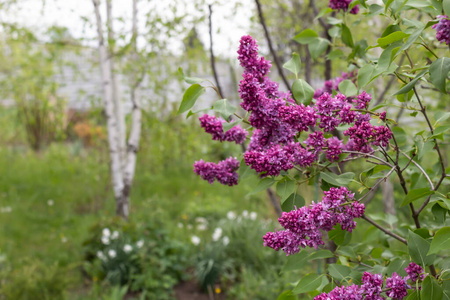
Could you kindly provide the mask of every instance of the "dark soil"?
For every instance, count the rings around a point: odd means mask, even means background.
[[[195,281],[191,280],[191,281],[182,282],[176,286],[175,285],[174,291],[175,289],[175,295],[177,300],[225,300],[226,296],[222,293],[218,294],[214,294],[211,298],[207,293],[203,293],[198,285]]]

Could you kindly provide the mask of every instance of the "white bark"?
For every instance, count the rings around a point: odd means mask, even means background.
[[[108,139],[110,156],[110,163],[113,189],[116,200],[121,198],[122,193],[124,186],[122,171],[122,167],[119,150],[118,125],[117,120],[115,116],[114,109],[113,94],[111,84],[111,72],[110,61],[104,40],[103,33],[102,22],[99,7],[99,0],[92,0],[96,17],[97,30],[99,46],[99,50],[101,74],[103,86],[103,98],[104,106],[107,122]]]
[[[128,141],[127,154],[127,162],[124,175],[125,188],[131,186],[134,176],[136,163],[136,159],[140,141],[141,131],[142,115],[140,103],[140,93],[139,86],[142,79],[137,77],[138,76],[134,75],[131,84],[131,97],[132,105],[131,128]],[[137,52],[137,42],[136,42],[138,34],[137,29],[137,0],[133,0],[132,34],[132,46],[133,56],[132,58],[137,65],[139,58]]]
[[[131,116],[131,127],[127,147],[126,146],[126,134],[125,119],[118,91],[118,86],[114,70],[114,66],[111,53],[108,53],[103,36],[102,22],[99,7],[99,0],[93,0],[97,24],[101,73],[103,85],[103,94],[105,111],[107,120],[108,136],[112,181],[116,203],[116,214],[128,220],[129,214],[129,198],[136,167],[136,159],[140,141],[142,117],[140,102],[139,86],[142,79],[134,73],[131,80],[131,101],[133,106]],[[132,59],[137,65],[139,58],[137,51],[136,39],[138,34],[137,29],[137,0],[132,0],[133,6],[132,31],[133,36],[132,45]],[[107,17],[108,37],[111,41],[114,37],[114,32],[112,26],[112,7],[111,0],[107,0]],[[114,52],[111,46],[111,52]]]
[[[119,154],[121,158],[122,169],[125,170],[126,152],[126,131],[125,118],[123,110],[123,107],[120,95],[119,86],[117,82],[117,77],[115,73],[114,60],[114,49],[113,44],[109,44],[112,40],[113,42],[115,37],[114,33],[112,11],[112,0],[106,0],[107,14],[107,27],[108,33],[109,49],[111,76],[112,89],[114,106],[115,110],[116,119],[118,124],[118,136]]]

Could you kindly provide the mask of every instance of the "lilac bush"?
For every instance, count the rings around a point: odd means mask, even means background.
[[[448,14],[448,2],[424,7],[427,16],[411,22],[414,6],[397,1],[368,5],[364,1],[330,0],[329,7],[334,11],[331,18],[317,16],[326,34],[333,33],[333,39],[324,39],[312,29],[306,29],[295,36],[294,40],[309,47],[316,59],[327,53],[324,59],[347,56],[348,70],[336,78],[325,80],[323,86],[314,90],[307,82],[299,78],[300,63],[294,58],[284,66],[296,76],[290,92],[281,91],[278,84],[270,78],[271,62],[259,54],[257,41],[249,35],[241,37],[237,53],[243,72],[239,85],[240,113],[236,108],[224,110],[212,107],[223,119],[206,114],[199,118],[201,125],[213,140],[246,145],[240,159],[230,158],[219,163],[199,161],[194,164],[194,172],[211,184],[215,181],[230,186],[240,183],[239,173],[257,177],[265,184],[275,184],[284,210],[278,220],[280,226],[262,236],[263,245],[286,254],[290,262],[303,266],[307,260],[329,259],[325,274],[309,274],[301,278],[291,292],[295,294],[309,292],[315,300],[354,299],[378,300],[385,299],[449,299],[450,287],[447,283],[450,272],[444,253],[450,246],[450,227],[446,217],[450,209],[449,200],[447,159],[444,154],[448,147],[448,101],[437,101],[447,96],[450,59],[441,44],[449,44],[450,20],[441,14],[441,10]],[[357,14],[361,6],[365,11],[360,16],[385,18],[390,25],[381,33],[376,33],[376,44],[369,47],[364,37],[358,41],[352,33],[359,21],[349,24],[348,14]],[[384,215],[379,207],[369,206],[379,186],[389,180],[393,180],[395,205],[399,212],[397,216]],[[378,230],[386,236],[382,241],[349,241],[360,220],[368,223],[370,229]],[[297,200],[303,184],[313,185],[320,198]],[[375,90],[373,82],[383,77],[391,79],[382,92]],[[416,121],[411,128],[403,126],[401,116],[407,112]],[[362,172],[361,161],[371,166]],[[381,48],[381,54],[371,52],[373,48]],[[439,43],[426,43],[431,37]],[[435,104],[441,108],[432,115]],[[203,89],[198,83],[190,88]],[[389,91],[391,85],[397,87],[395,92]],[[360,172],[342,172],[343,168]],[[351,49],[346,53],[338,48]],[[340,52],[329,52],[336,47]]]

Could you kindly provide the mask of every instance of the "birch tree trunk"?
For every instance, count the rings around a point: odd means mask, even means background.
[[[139,86],[143,78],[138,76],[139,72],[134,72],[132,76],[131,85],[131,100],[132,104],[131,121],[131,127],[127,147],[127,157],[124,172],[124,185],[122,193],[121,201],[117,207],[117,214],[128,217],[130,201],[130,192],[135,172],[137,154],[139,147],[141,132],[142,115],[140,103],[140,99]],[[137,38],[138,34],[137,27],[137,0],[133,0],[132,32],[132,60],[137,67],[139,63],[139,57],[137,51]]]
[[[107,123],[108,138],[110,158],[110,162],[111,176],[114,194],[116,200],[120,198],[124,187],[124,183],[122,173],[122,167],[119,149],[118,125],[115,113],[111,83],[111,71],[110,60],[104,40],[103,34],[102,21],[99,6],[99,0],[92,0],[95,12],[98,38],[98,44],[103,92],[103,100]]]
[[[130,192],[135,172],[136,160],[140,139],[142,118],[140,102],[139,86],[143,77],[136,74],[140,72],[132,72],[130,83],[130,89],[132,106],[130,135],[126,144],[126,132],[125,119],[119,95],[117,80],[115,75],[114,64],[112,60],[112,55],[114,48],[110,42],[109,54],[105,42],[101,16],[99,6],[99,0],[92,0],[94,8],[96,19],[99,46],[100,65],[103,91],[103,100],[107,123],[108,138],[110,157],[110,165],[112,182],[116,204],[116,214],[127,220],[129,218],[130,204]],[[136,41],[138,33],[137,28],[137,0],[132,0],[133,9],[132,26],[132,54],[131,61],[135,66],[139,66],[139,58]],[[112,4],[111,0],[107,0],[107,17],[108,39],[112,42],[114,38],[114,33],[112,25]]]
[[[121,159],[122,169],[125,170],[126,152],[126,132],[125,119],[123,110],[123,106],[121,100],[119,86],[117,82],[117,76],[115,72],[114,55],[115,50],[114,43],[115,36],[114,31],[113,25],[112,8],[112,0],[106,0],[107,14],[107,21],[108,42],[109,50],[108,54],[110,58],[111,80],[112,93],[113,95],[114,111],[118,125],[118,136],[119,154]]]

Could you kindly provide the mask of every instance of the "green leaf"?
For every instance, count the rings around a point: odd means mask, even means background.
[[[395,42],[403,40],[404,38],[408,36],[409,35],[401,31],[396,31],[384,37],[377,39],[378,46],[383,48]]]
[[[446,93],[446,82],[448,75],[450,71],[450,58],[446,57],[441,57],[433,62],[430,66],[429,70],[430,72],[430,80],[436,88],[438,88],[441,92]]]
[[[317,38],[318,38],[318,34],[314,31],[310,29],[305,29],[305,30],[295,36],[293,39],[294,40],[299,43],[302,44],[308,44],[312,42]]]
[[[252,175],[256,175],[256,172],[249,167],[251,166],[247,166],[244,159],[243,158],[240,162],[238,173],[239,175],[239,181],[240,181],[249,177]]]
[[[401,205],[402,206],[408,205],[410,203],[417,200],[434,193],[435,192],[429,189],[431,188],[421,188],[417,189],[414,189],[409,191],[407,195],[405,197]]]
[[[198,84],[193,84],[186,90],[183,96],[183,99],[181,103],[179,108],[178,113],[179,114],[183,113],[191,109],[194,105],[199,97],[204,93],[206,89],[200,85]]]
[[[336,225],[333,230],[329,231],[328,234],[329,238],[334,241],[337,245],[343,246],[347,244],[351,241],[351,238],[352,236],[350,232],[341,229],[340,225]]]
[[[375,72],[375,68],[374,66],[370,64],[366,64],[358,71],[357,82],[358,87],[361,89],[363,88],[372,81],[373,77],[373,75]]]
[[[328,24],[333,25],[341,24],[344,22],[340,19],[339,19],[332,17],[327,17],[326,20]]]
[[[285,291],[277,297],[277,300],[296,300],[299,298],[296,295],[295,296],[291,290],[286,290],[288,291]]]
[[[413,261],[423,266],[427,266],[431,265],[434,261],[435,255],[427,255],[430,248],[430,243],[424,239],[420,236],[416,234],[409,230],[409,236],[407,241],[408,243],[408,252],[411,257]]]
[[[293,255],[288,256],[288,257],[285,264],[282,269],[282,272],[293,271],[293,270],[304,269],[308,264],[307,259],[309,255],[310,254],[306,251],[300,251],[300,252]]]
[[[348,80],[343,80],[343,81],[339,83],[338,87],[340,92],[345,95],[348,96],[355,96],[357,93],[357,89],[355,85],[354,85],[352,81],[347,79]]]
[[[422,284],[422,286],[421,295],[422,299],[433,300],[442,300],[443,298],[443,289],[438,283],[432,276],[427,276],[424,280]]]
[[[311,253],[307,259],[308,259],[308,261],[319,259],[329,258],[334,257],[334,255],[331,251],[323,249],[319,249],[321,250],[317,250]]]
[[[450,16],[450,0],[443,0],[442,3],[443,8],[445,15]]]
[[[411,89],[412,90],[419,79],[424,76],[424,75],[428,70],[424,69],[426,70],[422,70],[420,73],[416,75],[416,77],[404,86],[397,92],[394,94],[392,95],[396,95],[408,93]]]
[[[179,66],[178,71],[182,78],[186,83],[191,84],[198,84],[204,81],[204,79],[196,77],[186,77],[184,73],[182,68],[180,67]]]
[[[439,230],[438,230],[433,238],[428,254],[431,254],[436,253],[442,250],[446,250],[450,249],[450,227],[444,227]]]
[[[435,128],[433,132],[434,132],[433,135],[430,136],[429,139],[433,138],[437,138],[440,134],[444,133],[450,129],[450,125],[441,125],[443,126],[439,126]]]
[[[325,275],[320,275],[312,273],[301,278],[301,279],[297,285],[293,290],[293,293],[296,294],[305,293],[309,292],[314,291],[318,288],[319,288],[322,282],[322,277]]]
[[[331,276],[336,279],[340,281],[344,280],[347,281],[346,278],[351,272],[351,268],[348,267],[343,265],[334,264],[330,264],[329,266],[328,264],[328,270]]]
[[[420,188],[416,189],[413,189],[409,191],[407,195],[404,199],[401,205],[402,206],[404,206],[419,199],[421,199],[427,196],[431,195],[435,193],[434,191],[430,190],[430,188]]]
[[[288,178],[284,178],[278,182],[276,188],[276,193],[280,196],[282,204],[294,191],[295,191],[296,185],[294,181]]]
[[[302,207],[305,205],[305,201],[303,197],[302,196],[295,193],[292,193],[283,203],[282,201],[281,207],[283,211],[288,212],[296,208]]]
[[[235,126],[239,125],[244,120],[240,119],[239,120],[231,122],[227,122],[223,123],[223,128],[224,132],[228,131],[230,129]]]
[[[347,185],[351,182],[352,182],[355,175],[353,172],[349,172],[338,175],[337,175],[333,173],[329,173],[321,172],[320,175],[322,179],[323,180],[335,186],[343,186]]]
[[[344,24],[342,24],[342,42],[351,48],[355,47],[354,46],[354,44],[351,32],[349,28]]]
[[[435,203],[432,208],[432,212],[435,218],[436,222],[441,223],[441,224],[445,222],[446,219],[447,209],[443,207],[438,203]]]
[[[221,114],[222,117],[226,120],[235,112],[237,108],[235,106],[231,105],[229,101],[226,99],[223,99],[216,101],[213,107],[214,111],[215,111]]]
[[[425,26],[422,26],[410,35],[406,42],[405,42],[399,50],[396,55],[397,56],[403,51],[408,49],[417,39],[425,28]]]
[[[298,74],[300,71],[301,67],[301,63],[300,56],[295,52],[294,51],[292,58],[283,65],[283,69],[284,68],[292,72],[293,74],[298,75]]]
[[[327,39],[321,38],[317,38],[312,41],[308,45],[311,56],[313,59],[317,59],[321,54],[325,52],[325,51],[329,45],[329,41]]]
[[[309,105],[312,100],[314,94],[314,90],[305,80],[301,79],[296,79],[293,84],[292,87],[293,95],[295,99],[298,104],[302,103],[306,105]]]
[[[275,180],[271,178],[264,178],[259,182],[257,186],[249,195],[254,194],[267,189],[274,184]]]

